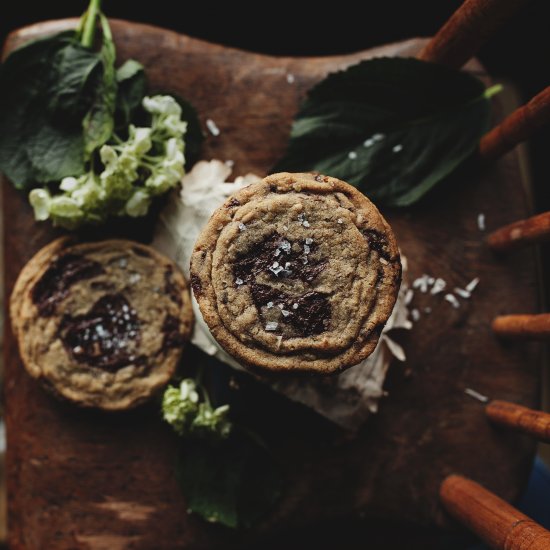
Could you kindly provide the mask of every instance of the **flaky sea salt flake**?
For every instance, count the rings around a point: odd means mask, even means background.
[[[348,154],[348,158],[352,160],[355,160],[357,157],[358,156],[356,152],[354,151],[350,151]]]
[[[270,322],[267,322],[265,326],[265,330],[268,331],[274,331],[277,329],[278,325],[278,323],[274,321]]]
[[[240,278],[236,278],[235,282],[237,285],[241,285],[245,282]]]

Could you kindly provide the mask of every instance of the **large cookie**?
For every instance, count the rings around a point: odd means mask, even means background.
[[[234,194],[213,215],[197,241],[191,260],[191,285],[205,320],[217,341],[247,368],[280,373],[290,372],[333,373],[357,364],[375,349],[380,333],[392,311],[400,285],[401,267],[398,249],[392,230],[374,205],[356,189],[341,180],[321,175],[281,173],[272,175]]]
[[[18,340],[21,357],[28,372],[58,395],[82,405],[111,410],[125,409],[141,403],[167,383],[174,372],[192,328],[192,311],[187,283],[175,265],[151,248],[131,241],[121,240],[74,244],[66,238],[55,241],[38,252],[21,271],[11,296],[10,311],[13,328]]]

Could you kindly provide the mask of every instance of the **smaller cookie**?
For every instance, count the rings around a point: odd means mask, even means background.
[[[326,374],[337,372],[357,364],[374,351],[381,332],[393,309],[400,285],[401,271],[399,251],[391,228],[374,205],[356,189],[343,181],[323,175],[281,173],[270,176],[235,193],[213,214],[196,243],[191,260],[191,284],[205,321],[216,340],[243,365],[253,370],[276,373],[303,372]]]
[[[21,271],[11,296],[10,312],[13,329],[18,341],[21,358],[28,372],[56,394],[82,406],[113,410],[128,409],[146,400],[166,384],[172,376],[181,357],[183,347],[191,332],[193,317],[188,286],[182,274],[172,262],[148,246],[125,240],[110,240],[92,243],[74,243],[65,237],[55,241],[38,252]]]

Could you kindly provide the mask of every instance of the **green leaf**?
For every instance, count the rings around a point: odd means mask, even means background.
[[[208,521],[222,524],[231,528],[250,527],[270,510],[281,493],[281,481],[280,474],[267,450],[253,439],[242,434],[234,434],[227,440],[215,445],[202,441],[186,441],[177,470],[178,476],[188,508]]]
[[[91,106],[83,120],[82,124],[84,139],[84,148],[85,160],[89,159],[94,151],[106,142],[112,135],[114,128],[115,101],[117,93],[117,83],[114,65],[116,56],[116,52],[108,22],[105,16],[100,13],[100,18],[103,34],[102,46],[99,55],[101,62],[101,76],[93,90],[93,98]]]
[[[273,171],[316,171],[340,178],[360,188],[373,200],[392,206],[406,206],[415,202],[452,172],[473,153],[489,125],[490,107],[483,84],[472,75],[446,67],[409,58],[379,58],[365,61],[328,77],[310,91],[294,121],[287,153]]]
[[[37,182],[42,183],[58,180],[70,175],[77,176],[83,174],[85,170],[83,151],[82,118],[93,104],[91,89],[100,68],[100,60],[97,54],[82,47],[74,37],[74,32],[64,32],[29,43],[14,51],[5,61],[0,70],[0,168],[18,188],[26,188]]]
[[[115,119],[117,128],[121,128],[125,132],[136,110],[141,106],[141,102],[146,92],[146,80],[144,68],[140,63],[131,59],[125,62],[116,72],[116,78],[118,85],[116,100]]]

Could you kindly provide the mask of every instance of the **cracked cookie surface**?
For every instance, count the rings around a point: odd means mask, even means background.
[[[93,243],[73,243],[64,237],[55,241],[38,252],[21,271],[12,293],[10,308],[13,329],[17,337],[21,356],[28,372],[56,394],[81,405],[113,410],[129,408],[144,401],[168,382],[174,372],[192,327],[192,311],[188,286],[183,276],[172,262],[149,247],[127,240],[111,240]]]
[[[374,205],[355,188],[337,179],[321,175],[281,173],[272,175],[235,193],[213,215],[197,241],[191,260],[191,285],[205,320],[217,341],[246,367],[271,372],[288,372],[333,373],[357,364],[374,350],[381,331],[391,313],[399,290],[401,267],[398,249],[392,230]]]

